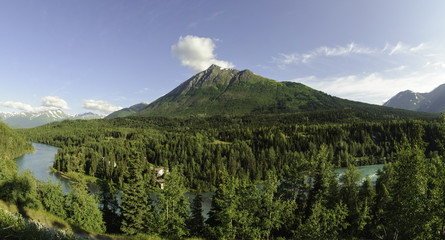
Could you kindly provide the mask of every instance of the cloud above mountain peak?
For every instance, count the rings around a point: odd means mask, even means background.
[[[61,98],[57,96],[47,96],[41,99],[42,105],[43,106],[53,108],[65,109],[65,110],[69,109],[67,102]]]
[[[188,67],[195,72],[202,71],[208,68],[210,65],[215,64],[223,68],[233,68],[234,66],[231,62],[220,60],[218,60],[214,52],[216,46],[214,42],[211,38],[200,37],[191,35],[187,35],[187,36],[179,38],[178,42],[171,47],[172,54],[176,57],[181,60],[181,64]]]

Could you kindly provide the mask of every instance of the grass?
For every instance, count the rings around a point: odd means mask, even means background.
[[[215,140],[214,139],[213,144],[218,144],[227,145],[232,143],[228,142],[227,142],[219,140]]]
[[[99,179],[95,177],[84,174],[77,172],[65,172],[59,171],[56,169],[52,167],[50,167],[50,170],[55,173],[61,175],[59,176],[67,180],[72,183],[81,182],[92,183],[96,183]]]
[[[130,236],[111,234],[100,234],[84,230],[79,227],[69,223],[62,219],[45,211],[26,208],[20,210],[16,205],[0,200],[0,239],[28,239],[74,239],[88,239],[111,240],[163,240],[164,238],[157,236],[141,234],[134,236]],[[190,240],[201,240],[201,238],[184,238]],[[33,221],[25,221],[25,219],[30,219]]]
[[[31,218],[27,218],[23,217],[20,213],[10,211],[5,209],[6,208],[13,210],[18,210],[17,207],[13,207],[5,202],[1,202],[0,213],[0,239],[34,239],[39,240],[50,239],[71,240],[80,239],[71,232],[63,230],[59,230],[42,223]],[[48,219],[44,220],[47,221]]]

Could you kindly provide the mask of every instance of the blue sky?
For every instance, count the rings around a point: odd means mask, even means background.
[[[59,108],[71,114],[90,111],[106,114],[115,110],[142,102],[150,102],[167,93],[182,82],[213,63],[226,67],[241,69],[249,69],[258,74],[279,81],[296,81],[336,96],[376,104],[381,104],[400,91],[408,89],[420,92],[430,91],[445,81],[445,1],[407,1],[307,0],[287,0],[273,1],[255,0],[235,1],[189,0],[185,1],[111,0],[5,0],[0,3],[0,111],[15,112],[24,110],[31,111]]]

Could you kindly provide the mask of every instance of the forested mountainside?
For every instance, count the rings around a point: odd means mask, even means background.
[[[105,118],[110,119],[120,117],[126,117],[136,113],[147,107],[148,104],[146,103],[139,103],[127,108],[123,108],[123,109],[116,111],[106,116]]]
[[[4,124],[0,122],[0,160],[9,159],[13,159],[24,154],[25,153],[32,152],[33,148],[31,144],[26,142],[24,137],[11,130],[11,129]]]
[[[111,114],[106,118],[129,116],[207,116],[228,114],[233,115],[239,115],[265,113],[293,113],[346,108],[382,110],[383,107],[374,105],[356,102],[334,97],[320,91],[315,90],[300,83],[290,82],[279,82],[259,76],[248,70],[222,69],[218,66],[212,65],[208,69],[193,76],[164,96],[146,106],[138,104]]]

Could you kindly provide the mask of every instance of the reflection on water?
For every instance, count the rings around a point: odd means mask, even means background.
[[[361,174],[361,179],[358,184],[360,184],[364,179],[365,181],[366,176],[368,176],[370,177],[373,184],[375,185],[377,178],[377,172],[379,169],[383,169],[384,165],[385,164],[374,164],[376,165],[358,166],[357,168],[358,170]],[[347,168],[339,168],[334,171],[338,178],[340,178],[344,173],[346,169]]]
[[[33,143],[35,151],[34,153],[29,153],[15,159],[16,163],[19,168],[19,173],[27,169],[31,170],[36,178],[43,181],[46,181],[51,178],[53,182],[61,182],[64,192],[68,192],[68,181],[58,176],[49,169],[53,164],[58,148],[49,145],[37,143]]]

